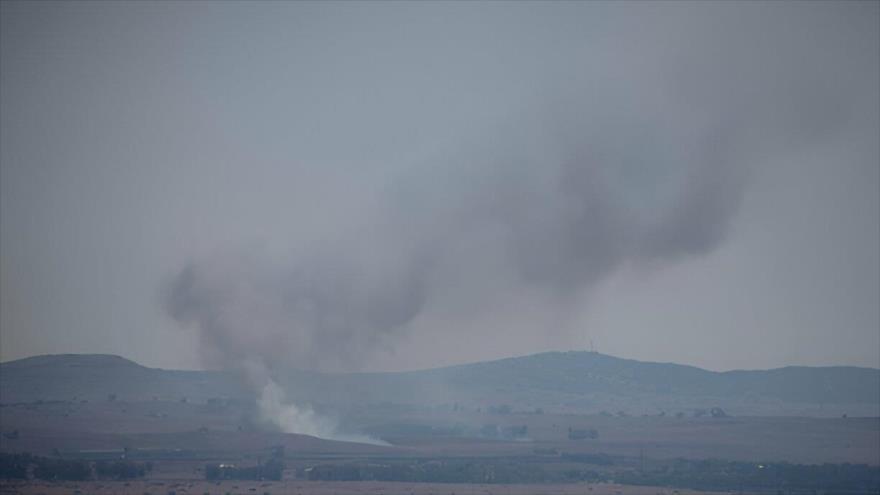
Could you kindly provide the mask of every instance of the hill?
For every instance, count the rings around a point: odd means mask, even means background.
[[[733,414],[831,416],[843,413],[867,415],[880,415],[880,369],[849,367],[789,367],[767,370],[716,372],[678,364],[635,361],[591,352],[550,352],[527,356],[410,372],[329,374],[292,370],[279,379],[296,400],[345,407],[384,403],[434,407],[457,403],[474,407],[491,407],[505,404],[521,410],[542,408],[563,412],[624,411],[629,414],[652,414],[721,406]],[[0,364],[0,402],[9,403],[41,400],[106,399],[110,393],[129,400],[188,398],[203,401],[213,397],[246,398],[249,393],[233,373],[210,371],[179,371],[148,368],[118,356],[96,355],[56,355],[34,357]]]
[[[838,416],[844,413],[875,416],[880,414],[880,370],[854,367],[789,367],[767,370],[716,372],[685,365],[636,361],[590,352],[569,351],[545,353],[449,367],[409,372],[324,375],[296,372],[288,375],[287,388],[302,399],[335,403],[402,402],[437,405],[456,402],[482,407],[491,407],[506,404],[522,410],[537,409],[576,413],[623,412],[630,414],[657,414],[721,407],[735,414],[762,415]]]
[[[5,403],[62,400],[105,400],[113,393],[117,398],[128,400],[179,399],[184,397],[205,400],[212,397],[246,397],[245,390],[232,374],[209,371],[186,371],[149,368],[118,356],[93,354],[64,354],[36,356],[0,364],[0,402]]]

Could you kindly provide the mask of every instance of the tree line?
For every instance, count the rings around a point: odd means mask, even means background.
[[[27,453],[0,453],[0,479],[28,479],[76,481],[82,481],[95,479],[122,480],[141,478],[152,470],[152,462],[142,463],[122,459],[109,461],[91,461],[80,459],[66,459],[38,456]]]

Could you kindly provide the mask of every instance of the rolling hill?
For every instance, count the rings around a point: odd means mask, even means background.
[[[767,370],[715,372],[677,364],[634,361],[596,353],[571,351],[545,353],[456,366],[408,372],[330,374],[301,371],[290,371],[278,378],[294,399],[336,406],[351,407],[381,403],[429,406],[458,403],[472,407],[488,407],[505,403],[518,410],[547,409],[564,412],[624,411],[630,414],[650,414],[719,406],[734,414],[830,416],[848,412],[852,415],[880,415],[880,369],[849,367],[789,367]],[[250,393],[234,373],[214,371],[179,371],[148,368],[115,355],[48,355],[0,363],[0,403],[60,400],[105,400],[111,393],[125,400],[182,399],[204,401],[216,397],[247,399]]]

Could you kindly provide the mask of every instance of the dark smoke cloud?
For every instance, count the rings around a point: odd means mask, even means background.
[[[560,150],[543,157],[530,156],[531,151],[511,143],[501,156],[478,149],[427,175],[406,177],[391,185],[388,201],[371,214],[373,228],[363,230],[375,238],[344,238],[324,244],[319,252],[306,253],[286,262],[270,262],[257,253],[227,255],[188,264],[170,285],[167,306],[174,319],[198,326],[207,364],[214,366],[236,365],[257,359],[275,368],[356,369],[365,350],[388,344],[435,299],[443,300],[464,290],[467,307],[490,312],[499,292],[518,287],[532,287],[563,299],[596,284],[625,261],[649,262],[707,253],[721,242],[743,193],[742,167],[712,138],[674,144],[694,149],[692,162],[677,165],[668,198],[633,208],[633,197],[645,194],[654,186],[647,180],[611,185],[623,159],[640,161],[629,165],[634,174],[645,173],[663,158],[656,149],[644,149],[634,157],[622,156],[626,150],[605,145],[606,135],[585,134],[573,150]]]
[[[586,346],[592,338],[601,351],[639,359],[684,362],[718,370],[789,365],[880,365],[880,193],[880,5],[876,2],[137,2],[2,2],[0,53],[0,361],[53,352],[114,352],[151,366],[247,368],[256,382],[280,367],[408,369]],[[156,306],[156,287],[165,287],[164,306]]]
[[[271,367],[316,368],[348,368],[358,363],[360,350],[375,346],[384,334],[399,328],[414,317],[423,303],[424,278],[418,267],[407,267],[413,260],[401,259],[400,275],[379,274],[371,272],[341,256],[316,256],[292,266],[271,265],[253,255],[240,255],[187,265],[175,279],[168,292],[168,311],[178,321],[195,324],[199,329],[205,363],[215,367],[243,367],[254,361]]]
[[[197,327],[209,366],[239,366],[254,359],[274,368],[357,369],[370,349],[389,347],[418,319],[442,306],[444,311],[460,314],[492,313],[511,293],[536,290],[563,310],[575,296],[594,287],[622,265],[663,265],[710,253],[725,242],[749,184],[752,163],[835,134],[846,122],[864,88],[854,79],[840,85],[837,76],[858,69],[838,56],[853,42],[847,33],[833,32],[814,38],[824,19],[854,23],[856,40],[870,32],[863,22],[825,6],[799,11],[796,23],[783,8],[744,12],[729,7],[701,7],[660,23],[635,34],[639,23],[621,22],[637,40],[597,57],[599,66],[608,73],[580,86],[590,68],[571,68],[570,84],[549,83],[542,97],[475,136],[464,137],[447,152],[379,178],[380,192],[354,192],[380,197],[359,211],[355,229],[330,235],[279,260],[253,252],[193,261],[176,276],[168,291],[167,308],[175,319]],[[352,194],[349,183],[324,200]]]

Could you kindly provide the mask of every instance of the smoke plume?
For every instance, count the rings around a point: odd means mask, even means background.
[[[795,147],[833,132],[835,121],[845,121],[848,95],[830,89],[832,76],[811,70],[812,60],[792,55],[809,52],[810,15],[794,29],[757,17],[740,20],[757,32],[776,37],[774,54],[765,51],[762,38],[749,38],[727,26],[722,16],[699,16],[638,33],[641,42],[593,56],[592,63],[605,71],[600,78],[585,68],[542,88],[541,95],[450,145],[402,167],[381,169],[361,182],[355,173],[320,189],[309,215],[327,224],[318,234],[297,236],[302,242],[273,252],[250,250],[227,252],[192,260],[175,277],[168,292],[167,310],[179,322],[197,328],[206,366],[244,370],[253,362],[268,372],[254,385],[264,417],[286,431],[333,437],[337,433],[307,407],[290,407],[272,377],[290,369],[351,370],[394,352],[415,326],[441,336],[459,321],[479,321],[483,315],[505,312],[512,319],[527,319],[533,308],[519,304],[523,298],[535,301],[549,313],[561,315],[621,266],[662,266],[710,253],[726,241],[750,181],[752,164],[773,156],[781,147]],[[695,46],[669,33],[708,29],[705,46]],[[335,203],[355,205],[336,216]],[[846,72],[845,60],[828,61]],[[301,229],[296,223],[279,229]]]
[[[444,311],[462,314],[494,311],[503,302],[505,291],[528,288],[560,302],[597,283],[623,263],[673,259],[708,252],[721,242],[742,195],[744,175],[711,138],[697,137],[688,146],[696,158],[677,169],[665,197],[645,198],[655,188],[651,179],[628,185],[618,167],[636,167],[631,173],[642,174],[652,163],[628,163],[631,159],[674,160],[657,149],[642,150],[644,157],[627,157],[634,143],[607,144],[607,136],[586,134],[570,149],[560,148],[546,156],[531,156],[528,149],[507,148],[502,157],[478,148],[437,166],[427,175],[402,177],[389,185],[387,201],[370,214],[369,237],[332,239],[317,249],[281,262],[255,252],[222,255],[189,263],[174,280],[168,298],[169,313],[177,320],[197,327],[206,365],[244,370],[254,386],[263,420],[285,431],[339,439],[333,425],[306,406],[289,405],[272,375],[293,368],[328,370],[355,370],[375,347],[390,346],[425,311],[444,307]]]

